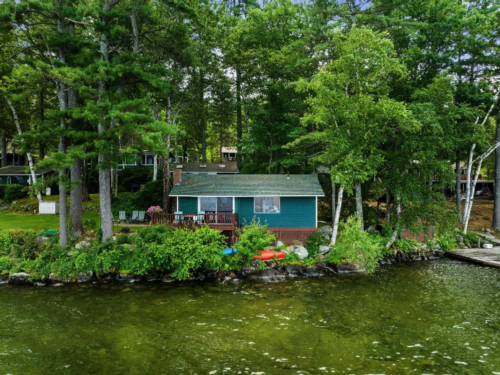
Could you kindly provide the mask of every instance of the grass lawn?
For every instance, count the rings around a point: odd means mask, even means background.
[[[18,210],[10,211],[4,211],[0,212],[0,232],[15,230],[32,230],[39,231],[49,229],[59,229],[59,215],[43,215],[33,214],[33,210],[38,208],[38,202],[36,198],[24,198],[17,201],[13,206]],[[94,219],[98,227],[100,221],[100,213],[97,211],[83,211],[83,222],[89,219]],[[84,207],[99,207],[99,194],[90,194],[91,201],[82,202]],[[122,226],[113,226],[114,232],[119,232],[123,226],[128,226],[133,233],[139,228],[135,225],[122,224]],[[44,201],[56,201],[60,198],[57,194],[50,196],[44,196]],[[26,208],[23,210],[19,210],[22,206]],[[68,207],[70,205],[68,193]]]

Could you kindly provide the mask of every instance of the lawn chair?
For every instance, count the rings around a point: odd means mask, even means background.
[[[200,211],[197,216],[196,223],[200,225],[204,224],[205,222],[205,211]]]
[[[176,211],[175,213],[174,224],[180,224],[183,220],[184,219],[183,212],[181,211]]]
[[[120,221],[126,222],[126,212],[124,211],[119,211],[119,218],[118,223],[122,222]]]
[[[145,216],[145,211],[139,211],[138,214],[138,219],[136,220],[144,222],[146,221]]]
[[[132,216],[130,221],[131,223],[135,221],[138,221],[139,213],[139,211],[133,211]]]

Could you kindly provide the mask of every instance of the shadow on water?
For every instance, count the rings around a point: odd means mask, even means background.
[[[480,267],[456,261],[442,261],[401,264],[383,267],[373,275],[342,275],[317,279],[292,280],[277,284],[220,285],[212,283],[185,283],[169,284],[155,283],[87,285],[69,285],[45,288],[0,286],[0,374],[286,374],[321,374],[325,373],[366,374],[500,374],[500,273],[497,269]]]

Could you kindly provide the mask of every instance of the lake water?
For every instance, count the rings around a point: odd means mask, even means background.
[[[287,374],[500,374],[500,270],[445,259],[439,261],[403,264],[382,267],[373,276],[345,275],[310,279],[292,280],[278,284],[259,284],[221,285],[209,282],[168,284],[154,283],[87,285],[69,285],[61,287],[17,287],[9,285],[0,287],[0,374]]]

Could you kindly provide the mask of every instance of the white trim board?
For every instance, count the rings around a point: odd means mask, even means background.
[[[271,194],[268,194],[264,195],[245,195],[247,196],[239,195],[234,196],[232,197],[242,198],[266,197],[323,197],[326,195],[281,195]],[[184,195],[170,194],[171,196],[182,197],[192,197],[196,198],[199,197],[231,197],[233,196],[231,195]]]

